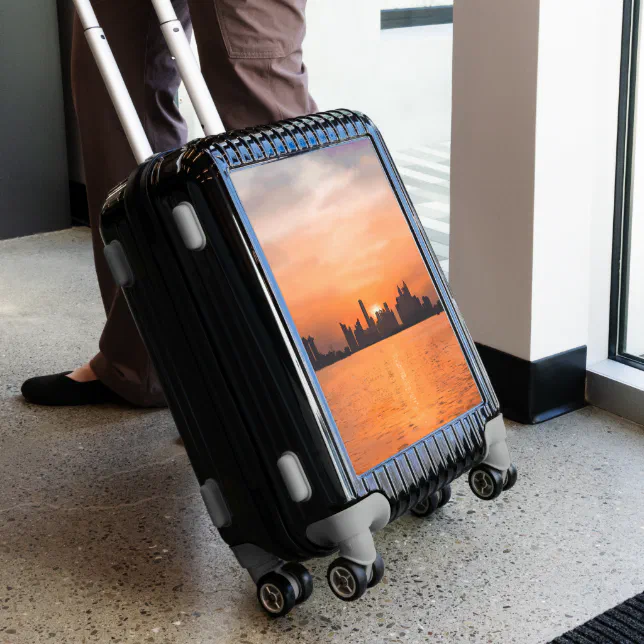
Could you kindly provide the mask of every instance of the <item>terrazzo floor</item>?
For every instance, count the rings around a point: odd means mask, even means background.
[[[311,599],[282,620],[271,620],[258,609],[253,586],[211,524],[169,413],[109,407],[89,409],[47,409],[25,404],[19,396],[20,383],[28,376],[71,369],[94,352],[104,315],[94,278],[88,231],[74,230],[0,242],[0,642],[203,642],[261,644],[300,642],[494,642],[542,643],[644,589],[644,428],[590,407],[533,428],[509,423],[509,444],[521,473],[517,486],[497,501],[486,504],[475,499],[464,481],[455,482],[453,500],[432,518],[421,520],[408,515],[375,537],[387,567],[385,581],[360,601],[347,605],[334,598],[324,581],[327,560],[310,563],[316,587]]]

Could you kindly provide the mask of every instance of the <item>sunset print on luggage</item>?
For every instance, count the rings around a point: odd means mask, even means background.
[[[359,140],[232,172],[232,180],[293,319],[357,474],[361,475],[476,406],[482,399],[402,212],[370,140]]]

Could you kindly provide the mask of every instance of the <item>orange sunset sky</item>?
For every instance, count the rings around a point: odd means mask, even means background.
[[[231,173],[233,182],[270,265],[300,335],[313,336],[320,351],[343,350],[347,343],[338,323],[354,326],[357,318],[366,326],[357,301],[362,299],[370,315],[386,301],[391,309],[395,310],[397,286],[405,280],[412,294],[421,298],[425,294],[435,303],[438,297],[411,233],[370,140],[363,139]]]

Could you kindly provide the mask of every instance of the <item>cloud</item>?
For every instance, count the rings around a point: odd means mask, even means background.
[[[369,140],[360,140],[234,172],[233,181],[300,333],[315,336],[320,349],[326,351],[330,345],[339,350],[347,344],[337,322],[354,323],[357,316],[362,316],[356,300],[363,298],[367,306],[386,301],[394,308],[397,284],[405,280],[413,293],[437,297],[402,212],[376,154]]]

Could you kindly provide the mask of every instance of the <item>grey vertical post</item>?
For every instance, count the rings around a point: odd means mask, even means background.
[[[69,193],[63,100],[56,3],[51,0],[21,0],[0,3],[0,136],[0,239],[65,228],[70,225]]]

